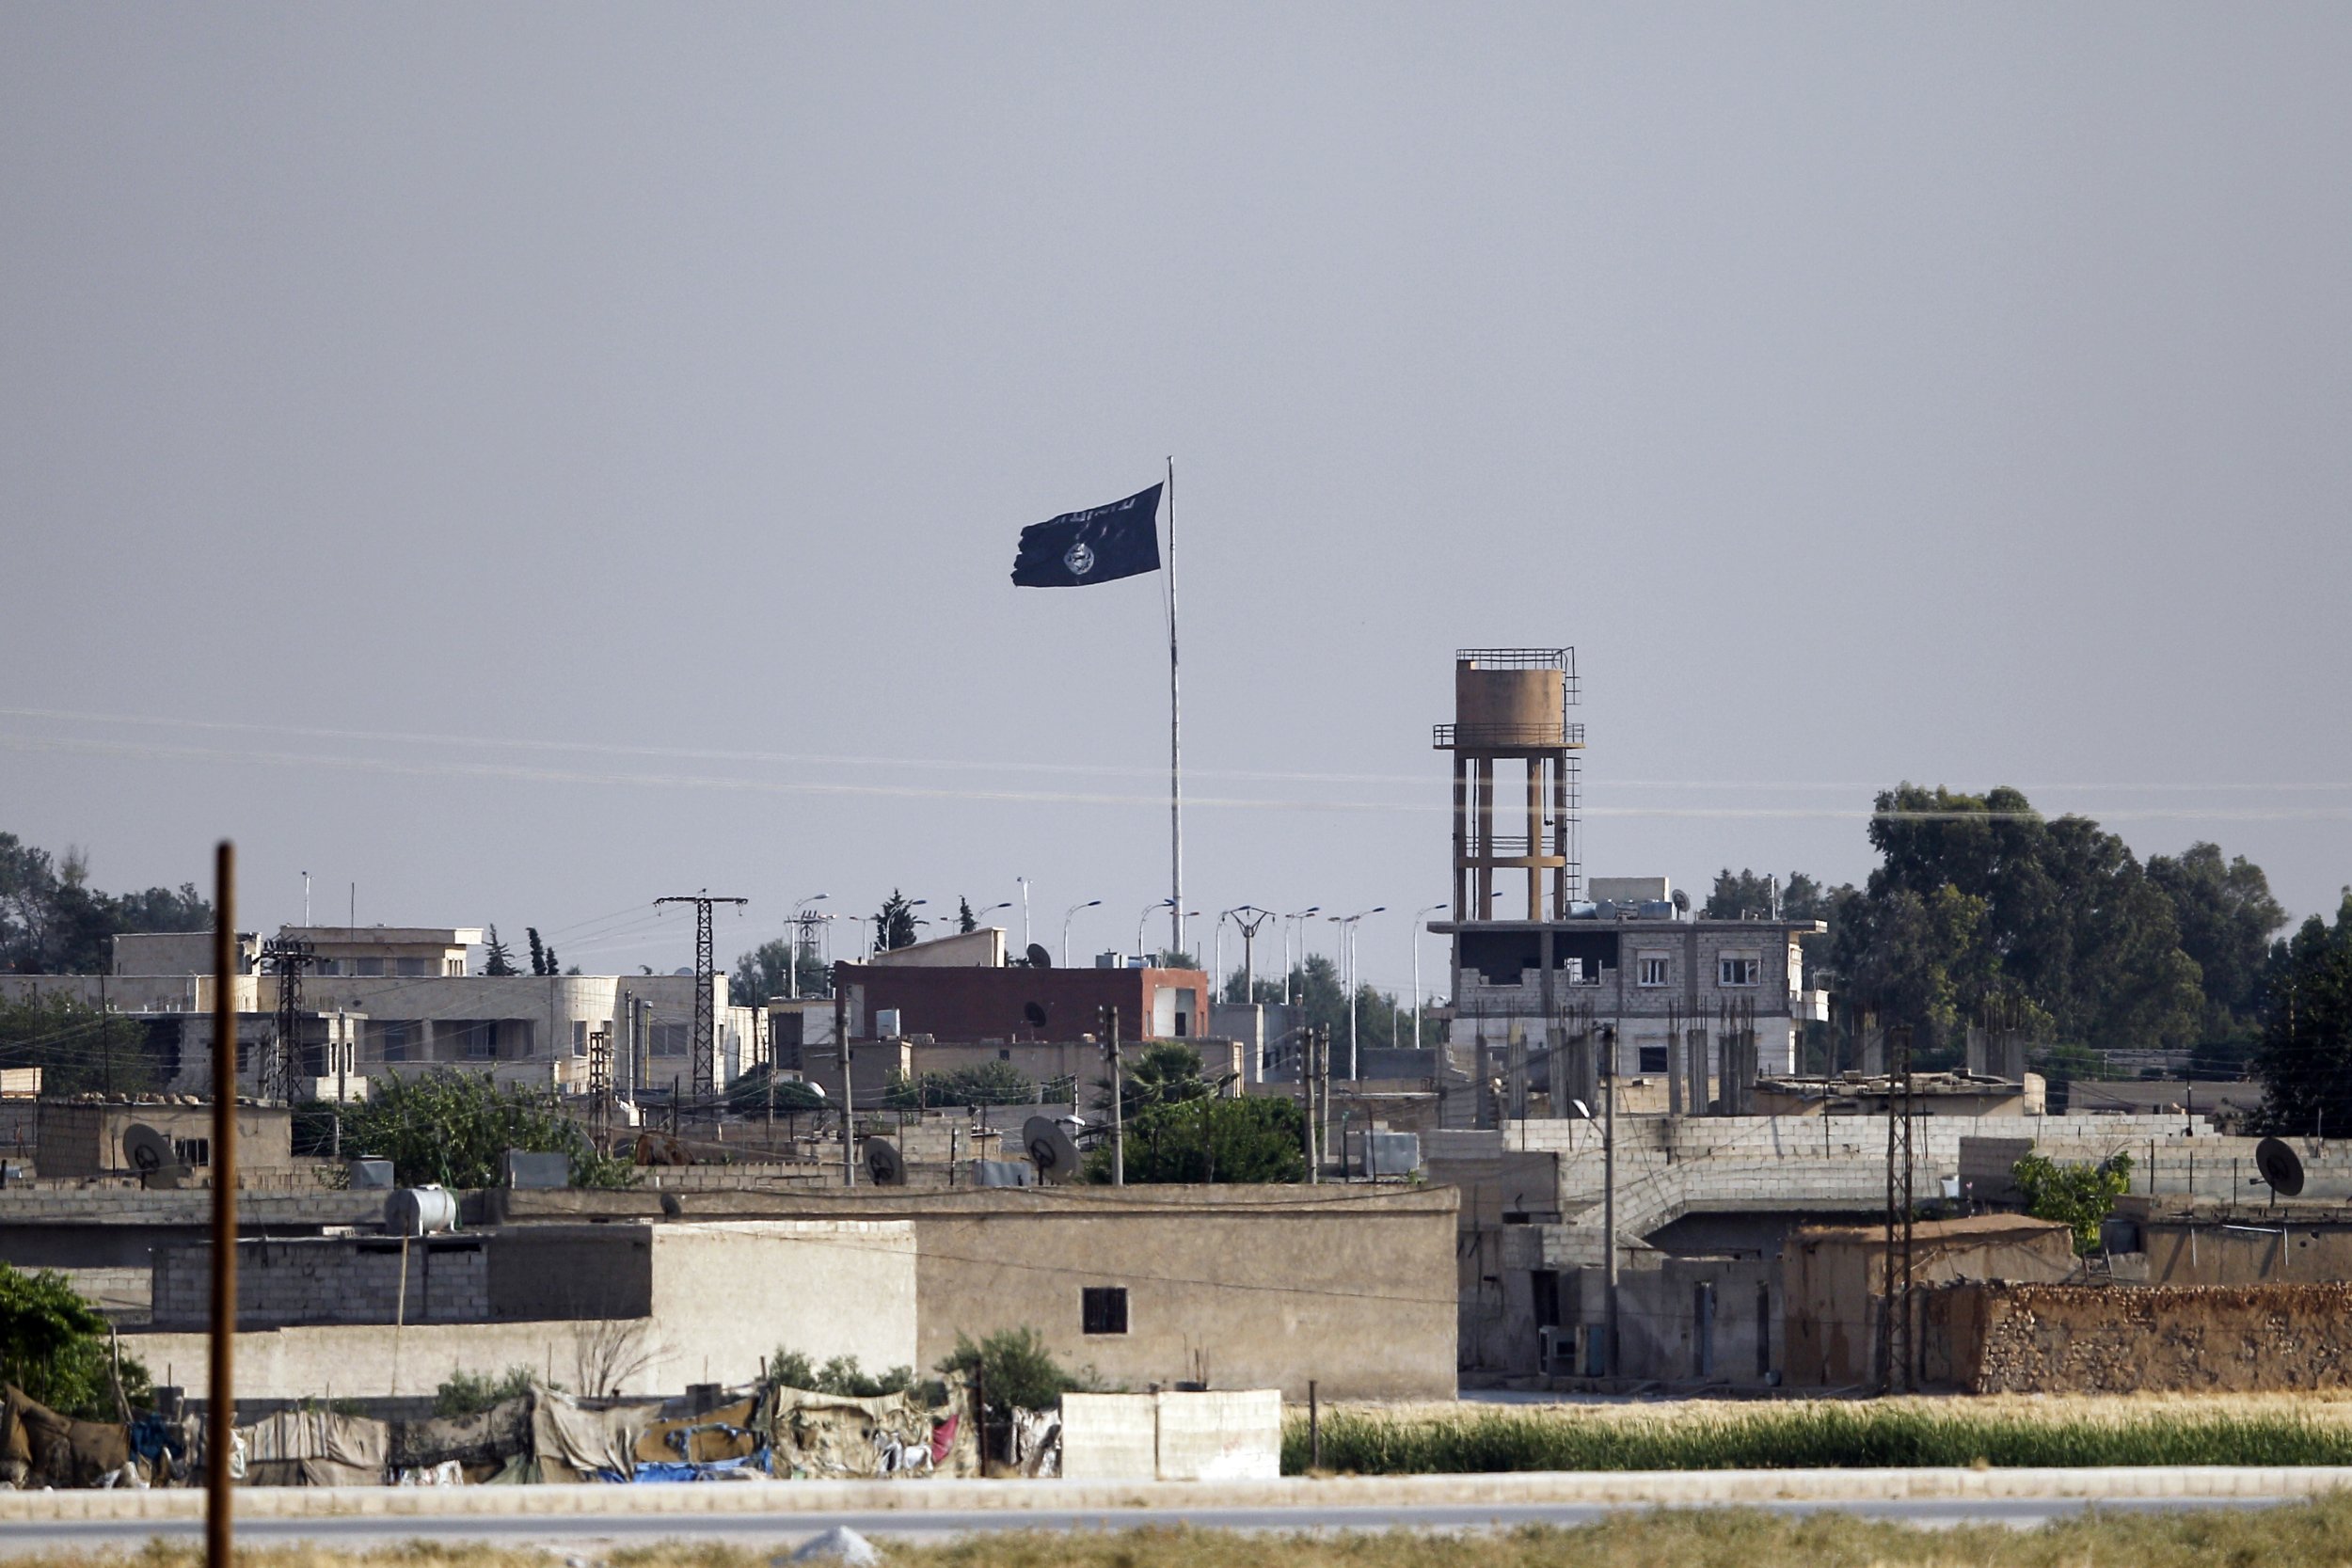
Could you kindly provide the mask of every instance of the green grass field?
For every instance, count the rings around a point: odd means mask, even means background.
[[[2341,1402],[2315,1402],[2308,1407],[2275,1402],[2054,1402],[2044,1404],[1943,1400],[1748,1404],[1574,1406],[1422,1413],[1349,1410],[1328,1412],[1322,1421],[1322,1471],[1364,1474],[1985,1465],[1996,1467],[2214,1465],[2352,1465],[2352,1426]],[[1297,1475],[1311,1468],[1307,1421],[1295,1415],[1284,1425],[1284,1470]]]

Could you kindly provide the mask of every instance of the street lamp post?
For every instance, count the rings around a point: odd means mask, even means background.
[[[794,934],[787,942],[787,999],[798,999],[797,974],[800,958],[807,943],[808,927],[813,918],[809,911],[814,903],[826,899],[827,895],[820,893],[799,899],[790,907],[796,911],[791,922]]]
[[[1419,940],[1423,931],[1422,921],[1427,914],[1440,911],[1449,907],[1440,902],[1416,911],[1409,935],[1413,949],[1414,1020],[1414,1050],[1422,1049],[1422,991]]]
[[[1072,921],[1075,913],[1081,911],[1101,906],[1104,900],[1097,898],[1083,903],[1072,906],[1065,915],[1061,951],[1061,962],[1066,969],[1070,966],[1070,934]]]
[[[1284,1005],[1289,1006],[1294,1001],[1292,977],[1294,967],[1304,969],[1303,921],[1320,912],[1320,906],[1311,906],[1284,916]],[[1291,953],[1293,934],[1298,937],[1298,952],[1295,967]]]
[[[1136,953],[1138,958],[1146,957],[1144,946],[1144,927],[1151,915],[1162,909],[1174,909],[1176,901],[1172,897],[1161,899],[1144,908],[1139,915]]]
[[[1025,954],[1031,942],[1029,916],[1029,885],[1026,877],[1016,878],[1020,890],[1020,901],[1023,916],[1023,942]],[[1010,908],[1007,903],[996,908]]]
[[[1360,920],[1373,913],[1383,912],[1386,906],[1376,906],[1353,915],[1327,917],[1342,927],[1341,954],[1343,984],[1346,993],[1348,1008],[1348,1070],[1346,1076],[1351,1082],[1359,1079],[1357,984],[1356,979],[1356,928]]]

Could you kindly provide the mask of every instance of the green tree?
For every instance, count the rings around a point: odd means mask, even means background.
[[[2041,1155],[2032,1153],[2015,1163],[2011,1170],[2028,1212],[2035,1217],[2063,1222],[2072,1228],[2075,1252],[2084,1256],[2099,1252],[2102,1226],[2112,1211],[2116,1198],[2129,1191],[2133,1162],[2128,1154],[2120,1152],[2097,1164],[2058,1164]]]
[[[1130,1183],[1292,1183],[1304,1180],[1305,1113],[1298,1102],[1286,1097],[1254,1097],[1200,1098],[1152,1105],[1128,1119],[1124,1132],[1124,1180]],[[1089,1181],[1104,1182],[1111,1180],[1112,1146],[1105,1138],[1090,1152],[1085,1168]]]
[[[2187,1044],[2199,1033],[2204,1004],[2197,963],[2182,950],[2172,900],[2150,879],[2122,841],[2082,817],[2044,818],[2012,787],[1973,796],[1905,784],[1879,795],[1868,835],[1883,858],[1858,900],[1841,901],[1836,964],[1851,994],[1874,1006],[1887,1022],[1906,1022],[1928,1032],[1926,1060],[1956,1052],[1956,1027],[1993,1007],[2032,1007],[2056,1036],[2099,1046]]]
[[[820,996],[829,990],[829,977],[825,965],[813,954],[796,951],[797,943],[793,938],[775,938],[738,957],[730,979],[730,1000],[740,1005],[755,1005],[771,998],[797,995],[804,997]],[[787,984],[787,964],[797,966],[797,985]]]
[[[2265,1121],[2271,1132],[2344,1136],[2352,1127],[2352,888],[2346,888],[2332,925],[2314,914],[2291,937],[2274,945],[2265,986],[2262,1033],[2253,1056],[2256,1072],[2265,1084]]]
[[[72,847],[60,858],[24,843],[14,834],[0,832],[0,970],[18,973],[94,974],[110,968],[112,937],[126,932],[203,931],[214,924],[211,907],[189,883],[175,890],[155,886],[141,892],[111,896],[90,886],[87,857]]]
[[[1040,1102],[1038,1085],[1006,1061],[991,1061],[945,1072],[924,1072],[914,1079],[894,1072],[884,1085],[883,1102],[890,1109],[947,1108],[963,1106],[1029,1104]]]
[[[912,912],[913,904],[896,888],[878,911],[877,923],[880,948],[886,952],[913,945],[917,940],[916,924]]]
[[[958,932],[967,934],[973,932],[977,927],[977,918],[966,897],[959,895]]]
[[[598,1155],[579,1124],[564,1115],[553,1092],[518,1085],[502,1088],[486,1076],[442,1069],[413,1077],[383,1075],[371,1080],[369,1098],[336,1108],[343,1122],[342,1145],[348,1155],[390,1159],[401,1186],[433,1183],[459,1189],[490,1187],[503,1180],[503,1157],[508,1150],[568,1155],[575,1186],[610,1188],[629,1185],[637,1179],[634,1165],[626,1160]]]
[[[494,923],[487,929],[483,974],[488,976],[511,976],[519,973],[514,962],[512,951],[500,938]]]
[[[148,1046],[146,1026],[138,1018],[119,1013],[102,1014],[98,1008],[58,992],[0,996],[0,1066],[41,1068],[43,1094],[54,1097],[91,1092],[145,1093],[161,1086],[164,1064]]]
[[[2272,937],[2285,922],[2285,911],[2271,894],[2265,872],[2241,856],[2226,861],[2217,845],[2200,841],[2179,857],[2151,856],[2146,875],[2171,901],[2182,950],[2198,965],[2204,1000],[2203,1037],[2206,1042],[2241,1042],[2259,1029],[2264,978]]]
[[[114,1422],[122,1415],[117,1400],[108,1324],[95,1307],[78,1294],[62,1275],[50,1271],[28,1273],[0,1262],[0,1374],[35,1400],[69,1417]],[[151,1399],[148,1370],[135,1357],[123,1355],[119,1368],[124,1403],[144,1406]]]
[[[1092,1379],[1071,1373],[1056,1360],[1037,1329],[1026,1327],[993,1332],[976,1343],[960,1330],[954,1350],[936,1365],[940,1372],[978,1378],[984,1386],[987,1415],[995,1421],[1005,1418],[1012,1409],[1041,1410],[1053,1408],[1064,1393],[1087,1388]]]
[[[1151,1106],[1205,1098],[1216,1088],[1203,1077],[1200,1057],[1194,1048],[1172,1040],[1150,1044],[1136,1056],[1125,1059],[1123,1048],[1120,1079],[1121,1114],[1130,1120]],[[1095,1081],[1094,1109],[1107,1115],[1111,1105],[1110,1083],[1107,1077]]]

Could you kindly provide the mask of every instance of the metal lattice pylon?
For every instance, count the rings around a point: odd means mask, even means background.
[[[713,1096],[718,1089],[714,996],[715,970],[712,916],[713,905],[724,903],[741,906],[749,902],[746,898],[710,895],[705,891],[696,895],[666,896],[655,900],[656,904],[684,903],[695,906],[696,921],[693,1012],[691,1039],[692,1090],[698,1096]]]

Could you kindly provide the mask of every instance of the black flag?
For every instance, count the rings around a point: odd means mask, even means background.
[[[1089,585],[1160,570],[1156,515],[1163,484],[1156,483],[1142,492],[1102,507],[1067,514],[1024,529],[1010,579],[1017,586],[1057,587]]]

